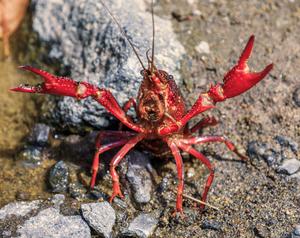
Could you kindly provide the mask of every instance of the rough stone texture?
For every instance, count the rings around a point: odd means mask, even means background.
[[[60,208],[60,204],[61,205],[64,203],[65,199],[65,195],[61,194],[55,194],[51,199],[51,201],[56,209],[59,209]]]
[[[158,220],[152,215],[151,214],[147,214],[141,213],[143,214],[138,215],[130,224],[128,228],[123,234],[124,235],[142,238],[146,238],[151,236],[156,228],[158,224]]]
[[[90,229],[89,227],[80,216],[65,216],[61,215],[57,209],[53,208],[49,208],[42,211],[36,216],[31,218],[24,223],[24,225],[20,226],[17,231],[20,235],[20,237],[33,237],[37,238],[52,237],[58,238],[69,237],[74,238],[91,237]]]
[[[149,160],[147,156],[139,151],[134,150],[127,155],[128,159],[128,167],[126,175],[127,181],[128,179],[133,194],[133,198],[136,203],[140,205],[148,203],[151,199],[151,197],[153,186],[150,173],[149,172],[149,167],[152,167]]]
[[[286,174],[291,175],[295,173],[299,170],[300,166],[300,161],[296,159],[291,159],[283,161],[282,165],[278,167],[278,171],[279,173],[283,173]]]
[[[279,144],[283,147],[285,147],[289,148],[295,153],[299,152],[298,151],[298,143],[293,140],[290,138],[285,136],[279,135],[275,137],[275,140],[277,140]]]
[[[10,203],[6,205],[0,209],[0,220],[2,220],[8,218],[13,215],[16,216],[25,216],[33,210],[36,209],[38,209],[41,202],[42,201],[37,200],[36,201],[26,202],[22,201],[20,202]]]
[[[201,224],[201,228],[204,229],[219,230],[221,229],[222,224],[219,223],[219,222],[211,220],[206,220]]]
[[[291,238],[300,238],[300,225],[296,225],[296,226],[294,230],[291,235]]]
[[[42,163],[43,157],[43,148],[39,146],[35,145],[25,145],[23,149],[20,151],[18,153],[16,157],[16,158],[22,162],[23,166],[33,168],[38,166]]]
[[[82,214],[84,218],[87,222],[98,234],[103,236],[107,238],[111,236],[112,229],[115,223],[116,217],[114,209],[111,206],[108,202],[96,202],[98,203],[94,203],[82,204],[81,207]]]
[[[68,185],[69,175],[69,171],[68,167],[64,161],[58,161],[51,169],[49,175],[49,182],[51,186],[53,192],[57,192],[57,193],[66,191]]]
[[[36,123],[38,124],[35,124],[28,138],[28,142],[32,144],[40,146],[43,146],[47,145],[50,131],[50,127],[45,124],[41,123]]]
[[[269,166],[277,165],[283,160],[280,152],[280,148],[273,148],[275,147],[268,144],[256,141],[252,141],[248,143],[247,153],[252,160],[253,158],[261,160],[262,159],[266,161]]]
[[[293,94],[293,100],[296,106],[297,105],[299,108],[300,106],[300,87],[296,89]]]
[[[51,58],[59,59],[70,72],[73,79],[79,81],[86,81],[110,90],[121,105],[131,97],[136,97],[141,78],[140,73],[141,67],[132,50],[100,2],[91,0],[62,0],[50,1],[34,0],[35,9],[33,20],[33,27],[42,40],[50,44],[51,49],[49,54]],[[107,0],[106,3],[119,20],[121,24],[140,53],[142,60],[146,63],[146,52],[151,46],[152,33],[151,22],[151,14],[146,11],[146,5],[144,1],[136,0],[125,1],[117,0]],[[79,102],[72,98],[64,97],[56,101],[51,117],[60,125],[76,127],[84,125],[91,125],[95,127],[108,126],[108,121],[102,116],[107,115],[102,107],[96,102],[91,99],[84,100]],[[155,43],[156,47],[155,59],[158,67],[172,73],[180,83],[178,70],[184,49],[176,39],[169,21],[155,16],[155,22],[157,26]]]

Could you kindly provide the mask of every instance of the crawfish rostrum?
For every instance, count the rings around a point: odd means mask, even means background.
[[[264,78],[272,70],[273,64],[268,65],[262,72],[250,72],[247,63],[254,45],[254,36],[251,36],[237,63],[224,77],[223,82],[211,86],[207,92],[200,94],[193,106],[189,109],[186,108],[184,99],[172,76],[165,71],[157,68],[154,63],[154,27],[153,6],[152,10],[153,35],[152,46],[152,58],[147,55],[148,67],[144,66],[134,46],[108,8],[103,4],[131,46],[142,67],[141,74],[143,78],[138,93],[137,99],[130,98],[122,108],[109,90],[82,81],[77,82],[69,78],[55,76],[45,71],[28,66],[21,66],[21,69],[30,71],[41,76],[45,82],[36,86],[22,85],[10,90],[20,92],[50,94],[73,97],[80,100],[85,98],[91,97],[103,106],[106,110],[117,118],[122,124],[126,126],[127,130],[111,131],[100,131],[96,140],[96,150],[92,166],[92,177],[89,187],[94,188],[99,165],[99,158],[102,153],[117,147],[122,147],[110,161],[110,172],[113,183],[113,192],[110,198],[111,203],[116,196],[123,197],[116,168],[120,162],[129,151],[139,143],[141,143],[152,152],[158,156],[164,156],[173,155],[176,163],[178,180],[176,211],[182,213],[182,201],[184,185],[184,175],[183,164],[180,150],[186,152],[202,162],[210,171],[202,196],[202,201],[205,202],[214,177],[214,166],[203,154],[192,147],[194,145],[212,142],[221,142],[242,159],[247,158],[239,153],[233,143],[223,136],[194,136],[195,132],[204,127],[214,125],[218,122],[212,117],[205,117],[189,129],[188,123],[191,119],[203,112],[215,107],[217,103],[244,93]],[[136,119],[132,118],[126,113],[131,108],[135,109]],[[107,144],[101,143],[105,137],[109,137],[113,140]]]

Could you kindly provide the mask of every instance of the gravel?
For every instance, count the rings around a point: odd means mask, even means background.
[[[53,192],[57,193],[64,192],[67,190],[69,177],[69,171],[68,167],[64,161],[58,161],[51,169],[49,175],[49,181],[52,191]]]
[[[124,232],[123,233],[124,236],[132,236],[142,238],[146,238],[151,236],[155,230],[158,224],[158,220],[151,214],[148,214],[142,213],[132,220],[132,221],[129,225],[128,229]]]
[[[284,136],[279,135],[275,137],[275,140],[277,140],[279,144],[283,147],[289,148],[295,153],[299,152],[298,151],[298,143],[291,139],[291,138]]]
[[[5,218],[10,218],[12,215],[17,216],[25,216],[33,210],[38,209],[40,206],[41,202],[40,200],[36,200],[36,201],[27,202],[23,201],[20,202],[10,203],[6,205],[0,209],[0,220],[7,219]]]
[[[201,228],[204,229],[216,230],[217,231],[221,229],[221,223],[220,223],[216,221],[210,220],[206,220],[201,224]]]
[[[296,226],[294,230],[291,235],[291,238],[300,238],[300,225],[296,225]]]
[[[28,142],[34,145],[40,146],[42,147],[47,145],[48,143],[49,135],[50,131],[50,127],[45,124],[41,123],[36,123],[38,124],[35,124],[28,138]]]
[[[60,238],[67,237],[74,238],[91,237],[91,233],[89,227],[80,216],[65,216],[61,215],[57,209],[53,208],[49,208],[42,211],[36,216],[33,217],[26,221],[23,225],[19,227],[17,231],[20,235],[20,237],[33,237],[38,238],[51,237]]]
[[[195,47],[197,48],[195,48],[198,53],[201,54],[208,54],[210,53],[210,49],[209,45],[206,41],[202,41]]]
[[[296,105],[296,106],[300,107],[300,87],[296,89],[293,94],[293,100]]]
[[[110,90],[121,105],[131,97],[136,97],[141,78],[140,73],[141,67],[132,50],[100,2],[91,0],[84,1],[66,0],[47,1],[35,0],[33,4],[35,9],[33,16],[33,28],[39,35],[41,40],[49,45],[50,51],[46,56],[62,62],[62,71],[70,71],[70,76],[76,80],[88,82]],[[142,60],[146,63],[146,52],[151,46],[152,33],[151,22],[151,14],[146,11],[146,5],[144,1],[136,0],[123,1],[119,0],[110,0],[105,2],[117,18],[140,53]],[[52,98],[53,108],[48,117],[59,126],[78,128],[85,126],[103,127],[108,125],[107,114],[101,105],[91,99],[81,101],[71,98],[63,97],[57,100]],[[178,71],[180,66],[180,62],[185,52],[183,46],[177,41],[170,21],[155,16],[156,29],[155,56],[157,66],[173,73],[177,81],[181,82]]]
[[[61,205],[64,203],[65,199],[65,195],[61,194],[55,194],[51,199],[51,201],[56,209],[59,209],[60,208],[60,204]]]
[[[299,170],[300,166],[300,161],[294,158],[295,159],[291,159],[283,161],[282,165],[278,167],[278,170],[276,170],[280,173],[291,175],[295,173]]]
[[[35,145],[25,145],[23,149],[17,154],[17,160],[18,160],[22,161],[22,165],[25,167],[34,168],[38,166],[42,163],[43,157],[43,148],[39,146]]]
[[[280,150],[273,147],[265,143],[260,142],[256,141],[252,141],[248,143],[247,152],[247,153],[251,159],[254,159],[265,160],[268,165],[271,166],[279,164],[282,160],[281,153],[280,155]]]
[[[111,205],[107,202],[96,202],[98,203],[94,203],[82,204],[81,207],[82,215],[87,222],[97,233],[98,234],[106,238],[111,237],[112,229],[115,223],[116,217],[115,211],[114,210]]]
[[[127,155],[128,159],[128,167],[126,175],[126,177],[130,185],[133,194],[133,198],[135,202],[139,205],[142,205],[147,203],[151,200],[151,196],[153,188],[153,184],[151,179],[151,175],[149,171],[152,167],[148,158],[145,154],[142,153],[135,150],[133,150]]]

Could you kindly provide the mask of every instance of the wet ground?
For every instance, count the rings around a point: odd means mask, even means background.
[[[300,70],[300,3],[296,1],[229,1],[210,1],[206,3],[198,1],[171,1],[163,0],[156,5],[155,11],[158,15],[171,19],[177,35],[189,54],[185,62],[183,71],[185,87],[183,90],[189,99],[190,105],[196,99],[199,92],[206,90],[209,83],[220,81],[225,73],[236,61],[249,36],[254,33],[256,37],[255,47],[249,64],[252,69],[260,70],[272,61],[276,65],[271,74],[252,90],[241,96],[218,105],[218,109],[209,112],[221,121],[217,127],[204,130],[204,134],[223,134],[229,137],[244,153],[250,141],[256,140],[276,146],[273,138],[278,135],[283,135],[293,139],[296,143],[300,144],[300,108],[292,97],[300,86],[299,80]],[[163,194],[155,192],[153,200],[147,207],[146,211],[160,210],[161,214],[159,226],[153,237],[287,237],[295,225],[300,223],[300,187],[295,181],[287,181],[285,176],[278,174],[263,161],[254,160],[252,164],[233,161],[234,156],[221,145],[214,144],[200,149],[216,164],[215,182],[209,195],[209,203],[220,207],[219,212],[208,208],[203,214],[193,207],[193,203],[187,200],[183,203],[188,218],[184,219],[171,218],[171,214],[175,203],[175,195],[169,191]],[[27,75],[16,69],[17,62],[0,62],[0,177],[0,206],[17,199],[29,200],[51,196],[46,181],[48,170],[59,158],[45,159],[40,166],[33,168],[25,168],[20,162],[15,160],[16,151],[21,148],[26,136],[37,119],[39,103],[35,103],[38,98],[23,94],[13,94],[7,90],[21,81],[31,82]],[[186,159],[186,170],[193,167],[197,174],[186,179],[186,193],[199,197],[208,173],[197,161]],[[153,163],[158,170],[159,179],[169,174],[173,182],[171,186],[175,189],[176,173],[173,164],[164,165]],[[202,40],[209,44],[209,53],[200,53],[195,49]],[[129,212],[129,219],[137,211],[133,210]],[[207,228],[200,227],[204,224],[214,224]],[[90,176],[87,169],[86,178]]]
[[[19,70],[17,63],[11,60],[8,60],[0,62],[0,126],[0,162],[1,166],[0,173],[0,206],[16,199],[32,199],[44,196],[45,184],[39,182],[44,176],[51,162],[47,161],[41,166],[35,169],[30,169],[26,168],[20,164],[20,161],[16,161],[15,157],[18,151],[21,147],[25,137],[27,136],[30,131],[31,127],[34,123],[38,112],[37,104],[33,99],[31,95],[13,93],[8,89],[19,84],[21,80],[27,80],[33,82],[33,80]]]

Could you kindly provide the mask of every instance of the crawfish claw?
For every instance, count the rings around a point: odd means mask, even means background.
[[[67,96],[75,97],[79,99],[85,98],[89,96],[96,95],[98,89],[97,87],[86,82],[77,82],[69,78],[65,77],[58,77],[47,72],[30,66],[21,66],[18,68],[29,71],[41,76],[43,78],[44,82],[35,86],[25,85],[21,85],[17,87],[10,89],[12,91],[32,93],[40,93]]]
[[[17,87],[9,89],[12,91],[20,92],[31,93],[37,93],[42,92],[42,84],[39,84],[35,86],[33,86],[25,84],[25,85],[22,84]]]
[[[222,101],[229,98],[234,97],[243,93],[251,88],[266,76],[270,72],[273,67],[273,64],[269,64],[265,69],[260,72],[250,72],[247,63],[252,51],[255,38],[253,34],[249,39],[247,44],[240,57],[238,62],[225,76],[223,80],[223,84],[218,84],[212,87],[209,91],[210,96],[214,99],[215,102]]]

